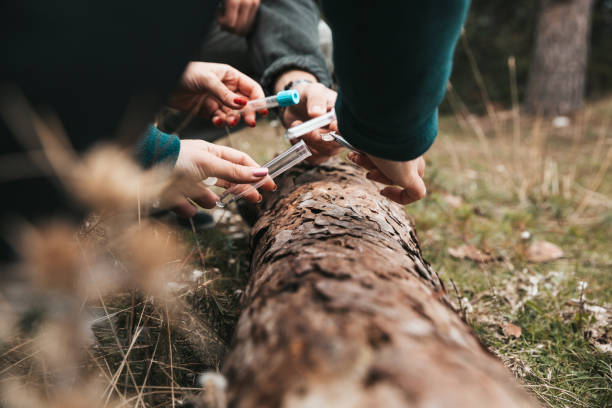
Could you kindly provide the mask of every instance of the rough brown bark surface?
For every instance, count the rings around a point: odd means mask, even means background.
[[[584,106],[587,60],[593,0],[541,0],[541,7],[536,30],[535,47],[530,69],[526,100],[526,107],[529,112],[547,115],[569,114]]]
[[[525,407],[533,405],[498,361],[483,349],[471,331],[452,310],[439,300],[446,294],[442,282],[422,257],[414,228],[406,219],[403,209],[380,196],[377,185],[365,179],[363,173],[350,164],[332,161],[324,165],[286,174],[279,182],[279,192],[265,199],[263,213],[252,230],[253,257],[251,278],[244,295],[245,306],[239,321],[232,350],[225,362],[224,371],[229,383],[230,407]]]

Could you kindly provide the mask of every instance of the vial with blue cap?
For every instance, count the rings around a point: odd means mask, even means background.
[[[278,93],[278,94],[267,97],[249,101],[239,112],[258,111],[270,108],[291,106],[299,103],[300,99],[298,91],[294,90],[286,90]]]

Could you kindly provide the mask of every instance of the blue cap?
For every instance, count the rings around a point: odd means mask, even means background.
[[[286,90],[280,92],[276,95],[276,99],[280,107],[291,106],[299,103],[300,99],[299,92],[295,90]]]

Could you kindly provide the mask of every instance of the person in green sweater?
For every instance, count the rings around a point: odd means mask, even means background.
[[[53,111],[62,123],[76,150],[82,152],[101,140],[116,137],[135,102],[139,102],[133,125],[143,131],[146,125],[137,118],[152,118],[154,113],[167,98],[217,13],[217,1],[185,0],[179,4],[158,0],[107,1],[67,0],[60,2],[22,0],[0,3],[0,53],[3,58],[0,68],[0,88],[6,84],[18,87],[35,108]],[[336,0],[322,0],[322,10],[333,31],[334,61],[339,88],[336,104],[339,132],[363,153],[353,159],[370,169],[369,177],[390,185],[381,192],[385,196],[402,204],[423,196],[426,189],[422,181],[423,162],[421,157],[431,146],[437,133],[437,109],[443,97],[452,64],[452,56],[469,4],[469,0],[398,0],[383,2]],[[2,225],[16,214],[32,222],[50,215],[72,215],[79,209],[49,177],[31,176],[23,179],[2,179]],[[23,146],[4,120],[0,120],[0,153],[7,157],[24,156],[21,166],[35,169],[39,167],[35,160],[23,155]],[[0,242],[0,258],[5,259],[7,246]]]
[[[334,43],[334,63],[339,85],[338,96],[335,106],[340,133],[354,146],[365,153],[351,155],[354,161],[368,169],[368,177],[388,185],[380,194],[396,202],[407,204],[425,196],[426,188],[422,178],[425,165],[422,155],[433,145],[438,129],[438,107],[442,101],[450,75],[454,50],[469,8],[469,0],[394,1],[373,3],[369,1],[324,0],[321,5],[332,30]]]

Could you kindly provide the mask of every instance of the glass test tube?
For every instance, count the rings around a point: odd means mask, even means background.
[[[290,140],[297,138],[306,134],[312,131],[329,125],[332,121],[336,119],[335,109],[332,110],[323,115],[314,118],[294,127],[287,129],[286,134],[286,138]]]
[[[287,170],[309,157],[311,153],[304,141],[300,141],[289,149],[261,167],[268,168],[268,175],[273,179]],[[239,199],[247,193],[262,186],[265,182],[265,179],[253,184],[241,184],[231,187],[221,194],[219,201],[216,203],[218,207],[222,208]]]
[[[299,92],[295,90],[286,90],[278,93],[278,94],[267,97],[249,101],[239,112],[257,111],[270,108],[291,106],[299,103],[300,99]]]

